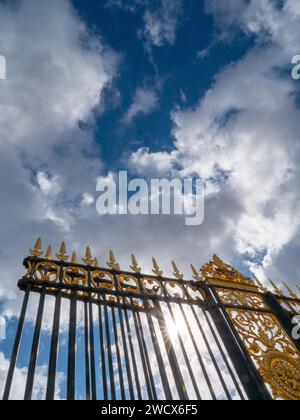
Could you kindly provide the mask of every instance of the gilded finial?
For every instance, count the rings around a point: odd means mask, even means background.
[[[266,293],[268,292],[268,290],[260,281],[255,275],[254,277],[256,282],[259,287],[260,291]]]
[[[132,263],[130,267],[131,268],[133,272],[137,273],[141,273],[141,268],[138,263],[136,259],[135,255],[132,255],[131,260]]]
[[[153,270],[152,270],[155,275],[159,277],[163,276],[163,272],[160,268],[155,258],[152,259],[153,265]]]
[[[112,250],[110,250],[109,255],[109,261],[107,263],[108,267],[109,267],[114,270],[120,271],[120,266],[117,262],[114,254]]]
[[[46,252],[45,257],[47,260],[51,260],[53,259],[52,254],[52,248],[53,247],[49,246]]]
[[[98,264],[98,261],[97,260],[92,258],[92,255],[91,250],[89,246],[87,246],[86,251],[86,253],[85,258],[82,259],[83,263],[87,265],[91,265],[90,266],[96,265],[97,262]]]
[[[183,280],[184,275],[179,270],[175,262],[173,261],[172,260],[173,274],[174,275],[176,279],[181,280]]]
[[[284,282],[283,283],[288,292],[291,298],[292,297],[294,299],[298,299],[297,295],[293,292],[289,286]]]
[[[193,277],[197,282],[201,282],[202,280],[202,279],[195,267],[191,264],[192,274],[193,272]]]
[[[64,241],[61,245],[61,246],[60,250],[58,254],[56,254],[57,259],[64,262],[68,261],[69,257],[67,254],[67,252],[65,243]]]
[[[76,252],[73,252],[71,259],[71,263],[73,264],[77,264],[77,256]]]
[[[31,249],[30,250],[30,255],[34,257],[38,257],[38,258],[42,256],[43,255],[42,246],[42,242],[41,238],[38,238],[33,248]]]
[[[274,291],[276,294],[282,296],[280,295],[284,295],[283,294],[282,290],[279,289],[273,281],[269,278],[269,282],[270,282],[274,290]]]

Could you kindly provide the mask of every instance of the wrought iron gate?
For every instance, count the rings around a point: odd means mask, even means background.
[[[49,310],[45,311],[48,299],[52,300],[51,339],[46,348],[47,364],[45,399],[52,400],[57,397],[58,376],[65,377],[66,387],[65,396],[60,393],[59,398],[97,400],[148,400],[231,399],[269,400],[273,398],[300,400],[300,344],[292,338],[292,317],[300,313],[300,301],[295,293],[287,287],[289,298],[273,283],[274,293],[269,292],[263,285],[246,277],[216,257],[199,271],[192,266],[193,281],[186,281],[173,261],[173,278],[165,277],[157,262],[153,258],[153,275],[144,275],[133,255],[130,272],[122,271],[111,250],[107,267],[102,269],[88,246],[82,264],[78,264],[76,254],[69,257],[64,243],[54,260],[50,246],[44,256],[39,239],[24,262],[27,272],[18,285],[25,294],[11,358],[3,399],[7,401],[12,395],[15,371],[19,368],[18,362],[22,349],[22,337],[27,316],[31,309],[30,300],[36,293],[39,298],[29,358],[24,400],[34,399],[36,376],[41,354],[45,349],[40,346],[44,320],[49,318]],[[61,356],[62,336],[67,336],[67,354]]]

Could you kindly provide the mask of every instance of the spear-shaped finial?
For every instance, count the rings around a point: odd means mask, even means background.
[[[45,257],[47,260],[51,260],[53,259],[52,254],[52,248],[50,245],[47,249],[45,256]]]
[[[114,270],[120,271],[120,266],[117,262],[113,251],[111,250],[110,249],[109,256],[109,261],[107,263],[108,267],[109,267]]]
[[[176,279],[181,280],[183,280],[183,276],[184,278],[183,272],[182,274],[174,261],[172,261],[173,272],[173,276],[174,275]]]
[[[260,281],[255,275],[254,278],[256,282],[259,287],[259,288],[262,292],[267,293],[268,291],[268,290]]]
[[[131,268],[133,272],[137,273],[141,273],[141,269],[142,270],[138,263],[136,258],[135,255],[132,254],[131,259],[131,263],[130,268]]]
[[[33,248],[31,249],[30,250],[30,255],[34,257],[38,257],[38,258],[42,256],[43,255],[42,246],[42,242],[41,238],[38,238]]]
[[[289,286],[284,282],[283,283],[288,292],[291,298],[292,297],[294,299],[298,299],[297,295],[293,292]]]
[[[269,278],[269,282],[270,282],[273,288],[275,293],[280,296],[283,295],[282,289],[281,291],[274,282]]]
[[[59,253],[57,254],[56,255],[56,256],[60,261],[67,262],[69,258],[69,254],[68,256],[67,253],[65,242],[62,242]]]
[[[72,253],[71,262],[73,264],[77,264],[77,256],[76,252],[74,252]]]
[[[83,263],[87,265],[93,266],[94,264],[95,266],[98,261],[95,260],[97,259],[93,259],[92,256],[91,250],[89,246],[87,246],[86,251],[85,258],[82,259]]]
[[[194,266],[191,263],[192,274],[193,272],[193,277],[197,282],[201,282],[202,280],[201,276],[200,275]]]
[[[152,258],[153,266],[153,270],[152,270],[155,275],[159,277],[163,276],[163,272],[160,268],[155,258]]]

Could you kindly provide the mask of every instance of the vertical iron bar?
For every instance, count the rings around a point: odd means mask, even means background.
[[[194,389],[196,393],[197,399],[200,400],[202,399],[199,390],[196,380],[195,376],[191,367],[189,360],[183,341],[180,333],[177,334],[179,342],[184,358],[186,365],[188,369],[191,380],[193,384]],[[176,327],[176,322],[173,310],[171,305],[169,301],[167,301],[167,305],[173,322]]]
[[[10,364],[7,377],[3,396],[3,400],[5,401],[9,400],[12,384],[12,382],[16,365],[20,348],[20,346],[23,330],[26,315],[31,287],[28,283],[24,297],[20,316],[19,320],[15,339],[11,357]]]
[[[57,296],[56,296],[54,312],[52,334],[50,352],[49,366],[48,373],[48,378],[46,396],[46,401],[50,401],[54,400],[55,394],[55,390],[56,374],[58,354],[59,332],[60,321],[61,307],[61,292],[60,289]]]
[[[137,366],[134,349],[132,338],[132,334],[130,325],[129,320],[127,309],[125,307],[125,318],[127,330],[129,341],[131,355],[133,366],[134,373],[135,377],[136,389],[137,387],[138,400],[142,400],[143,399],[141,389],[138,371]],[[123,302],[124,305],[124,298],[122,298]]]
[[[144,304],[146,308],[146,313],[150,332],[153,345],[159,369],[161,379],[164,390],[166,400],[170,400],[169,401],[173,400],[173,398],[168,379],[162,355],[157,336],[153,322],[152,317],[150,313],[150,309],[148,305],[146,307],[146,303],[144,300]]]
[[[103,330],[104,325],[103,322],[102,315],[102,311],[100,303],[98,305],[99,326],[100,343],[101,353],[101,357],[102,375],[103,395],[105,401],[108,400],[108,393],[107,376],[106,369],[105,350],[105,346]]]
[[[117,326],[116,319],[115,309],[114,306],[111,310],[112,312],[112,316],[114,333],[116,349],[117,360],[119,376],[120,384],[121,398],[122,400],[126,400],[126,396],[124,382],[121,357],[119,343]]]
[[[137,319],[139,328],[141,332],[142,345],[143,345],[145,357],[146,359],[147,368],[150,380],[150,382],[152,390],[152,395],[154,400],[157,400],[157,394],[154,379],[150,361],[144,334],[144,330],[142,324],[140,314],[141,313],[137,312]]]
[[[179,365],[177,359],[175,351],[169,335],[163,313],[159,302],[155,302],[156,309],[157,311],[158,321],[161,333],[169,360],[173,375],[180,400],[184,401],[188,401],[189,399],[186,388]]]
[[[90,329],[89,333],[90,347],[90,356],[91,378],[92,400],[95,401],[97,400],[97,396],[96,375],[95,356],[94,329],[93,308],[93,304],[91,301],[92,297],[89,293],[89,325]]]
[[[118,308],[119,313],[119,317],[121,329],[122,340],[124,352],[126,368],[129,389],[130,399],[134,401],[135,396],[134,395],[134,391],[132,377],[131,373],[129,357],[127,344],[126,339],[124,322],[122,310],[120,306]]]
[[[69,331],[68,359],[68,363],[67,386],[67,399],[71,401],[75,399],[75,384],[76,362],[76,349],[77,311],[77,294],[75,290],[73,290],[71,296],[70,308]]]
[[[90,373],[90,368],[89,353],[90,355],[89,348],[89,334],[88,317],[88,313],[87,302],[84,302],[84,312],[85,338],[85,370],[86,376],[85,374],[86,380],[86,399],[88,402],[91,398]]]
[[[145,357],[143,345],[141,336],[141,332],[139,328],[136,313],[134,308],[132,310],[135,328],[138,341],[138,344],[140,352],[143,370],[146,383],[146,387],[149,400],[153,400],[153,398],[150,380],[149,375],[147,368],[146,358]],[[133,302],[130,298],[131,306],[133,306]]]
[[[203,310],[204,315],[207,323],[220,353],[228,371],[232,379],[238,393],[241,399],[241,400],[245,400],[245,398],[240,386],[232,369],[225,354],[220,342],[208,316],[206,312],[206,310]]]
[[[111,398],[114,402],[116,399],[116,391],[114,377],[114,371],[112,353],[111,338],[110,333],[111,333],[110,329],[108,311],[106,296],[104,295],[103,294],[104,308],[106,331],[106,339],[108,355],[109,369],[110,374],[111,394]]]
[[[33,339],[31,353],[29,366],[28,370],[27,381],[25,391],[24,400],[27,401],[32,399],[33,386],[34,382],[35,373],[40,341],[42,321],[43,320],[44,304],[45,304],[46,288],[43,286],[42,290],[39,303],[34,334]]]
[[[295,326],[291,321],[292,321],[291,316],[284,311],[282,307],[273,293],[269,292],[263,295],[265,301],[277,319],[281,324],[285,330],[291,340],[295,345],[300,352],[300,344],[299,340],[294,340],[292,332]]]

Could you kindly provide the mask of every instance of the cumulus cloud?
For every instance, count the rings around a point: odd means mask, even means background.
[[[93,110],[101,104],[102,92],[111,85],[119,60],[118,55],[107,46],[102,39],[91,34],[79,18],[68,0],[54,0],[47,3],[36,0],[23,0],[19,2],[0,2],[0,22],[1,32],[0,49],[7,59],[7,80],[1,81],[0,98],[0,184],[2,199],[0,214],[2,222],[0,230],[1,244],[0,256],[2,275],[0,290],[0,299],[4,299],[4,313],[15,314],[20,303],[16,300],[16,282],[22,272],[21,263],[25,252],[35,236],[44,235],[55,241],[69,235],[78,213],[82,211],[81,200],[84,193],[84,203],[90,202],[90,194],[94,193],[96,180],[101,170],[98,147],[94,141],[93,133],[79,128],[82,121],[93,122]]]
[[[216,76],[214,83],[195,109],[187,109],[173,111],[175,150],[163,158],[165,162],[173,161],[180,170],[182,176],[197,174],[207,181],[207,206],[213,210],[214,221],[222,221],[218,239],[214,237],[213,228],[209,235],[211,243],[223,250],[229,236],[233,239],[232,250],[243,256],[253,270],[259,265],[271,271],[272,265],[277,266],[276,258],[287,249],[289,244],[299,233],[300,210],[299,205],[299,131],[299,109],[295,99],[299,86],[281,71],[289,68],[291,58],[300,44],[299,33],[300,16],[298,3],[293,0],[286,1],[280,9],[274,2],[253,0],[245,5],[242,1],[223,1],[207,1],[208,9],[220,25],[241,29],[250,36],[257,38],[258,43],[239,61],[229,65]],[[142,156],[139,162],[145,168],[161,157],[160,153],[151,154],[141,149],[135,156]],[[290,280],[294,282],[298,272],[296,267]],[[218,206],[222,198],[224,205]]]

